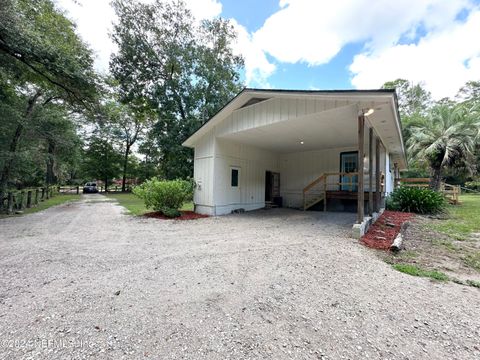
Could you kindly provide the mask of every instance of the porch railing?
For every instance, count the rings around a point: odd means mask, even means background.
[[[326,210],[326,205],[327,191],[332,191],[341,190],[345,187],[350,188],[346,191],[353,191],[358,185],[358,172],[331,172],[322,174],[303,189],[303,209],[306,210],[323,200],[324,210]]]
[[[303,190],[303,208],[305,211],[323,200],[323,208],[326,212],[327,204],[327,192],[344,191],[356,193],[358,186],[358,172],[328,172],[321,175],[306,186]],[[383,171],[380,175],[380,192],[384,193],[384,187],[385,177]],[[374,184],[369,185],[373,191]]]

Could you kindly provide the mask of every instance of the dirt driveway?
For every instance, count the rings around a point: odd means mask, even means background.
[[[91,195],[76,203],[68,204],[27,216],[0,220],[0,359],[204,359],[367,359],[480,359],[480,291],[474,288],[433,282],[396,272],[359,244],[346,236],[354,218],[353,214],[303,212],[279,209],[183,222],[138,218],[121,214],[124,209],[100,195]]]

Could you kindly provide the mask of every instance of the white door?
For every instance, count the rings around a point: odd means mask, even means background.
[[[235,204],[240,204],[241,202],[241,168],[232,166],[230,168],[230,203]]]

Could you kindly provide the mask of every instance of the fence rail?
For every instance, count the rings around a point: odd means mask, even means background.
[[[38,187],[19,190],[8,191],[3,198],[0,198],[0,210],[2,213],[11,214],[23,211],[25,209],[31,208],[36,206],[40,203],[53,197],[58,194],[79,194],[80,190],[78,186],[74,187],[49,186],[47,187]]]
[[[458,185],[454,185],[448,184],[444,182],[441,182],[439,191],[441,192],[450,203],[455,205],[459,204],[459,196],[461,192],[461,187]],[[430,178],[401,178],[399,179],[395,179],[395,184],[404,186],[426,188],[430,186]]]

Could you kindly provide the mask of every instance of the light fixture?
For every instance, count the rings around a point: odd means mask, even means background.
[[[368,116],[374,113],[374,109],[372,108],[368,109],[364,114],[364,116]]]
[[[300,141],[300,144],[303,145],[304,143],[304,141]]]

